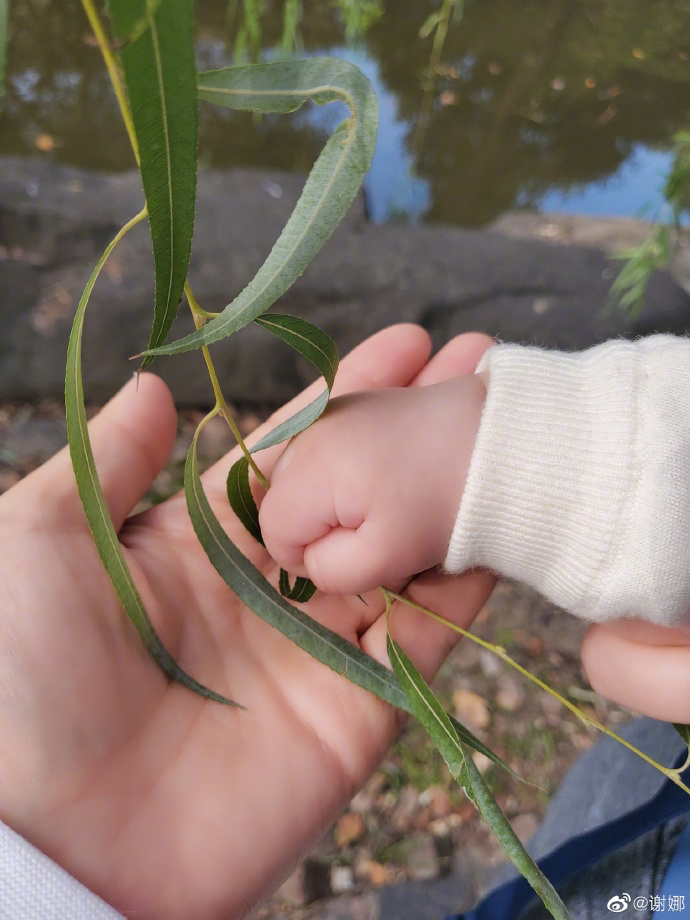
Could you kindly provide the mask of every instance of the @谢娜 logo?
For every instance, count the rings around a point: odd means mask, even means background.
[[[607,909],[614,913],[619,913],[626,911],[631,901],[631,895],[625,893],[612,897],[607,904]]]

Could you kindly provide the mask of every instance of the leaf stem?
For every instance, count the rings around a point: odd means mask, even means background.
[[[578,707],[529,671],[509,656],[503,647],[491,643],[454,624],[438,614],[404,596],[385,588],[380,588],[384,596],[398,601],[405,605],[417,610],[491,652],[555,698],[585,724],[591,725],[620,743],[660,772],[690,795],[690,790],[679,777],[683,768],[676,769],[663,766],[616,733],[588,715]]]
[[[140,163],[138,147],[132,118],[127,100],[120,70],[115,56],[112,51],[104,28],[92,0],[82,0],[82,5],[95,36],[113,87],[137,165]]]
[[[203,345],[201,350],[206,364],[216,401],[216,405],[213,414],[221,413],[229,426],[257,479],[264,489],[268,490],[269,484],[267,479],[258,467],[247,446],[235,422],[223,395],[214,365],[207,345]],[[187,280],[184,287],[196,328],[201,328],[204,324],[208,314],[201,309]],[[208,421],[208,417],[204,421]]]
[[[194,441],[196,441],[205,425],[220,412],[220,408],[217,404],[198,424],[194,436]]]

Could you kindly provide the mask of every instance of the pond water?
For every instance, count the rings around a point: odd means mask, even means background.
[[[690,127],[690,2],[681,0],[465,0],[462,19],[451,21],[440,55],[434,61],[433,36],[420,38],[420,27],[440,4],[431,0],[357,0],[381,11],[380,17],[354,45],[346,45],[342,18],[332,0],[304,0],[299,37],[304,54],[336,54],[356,62],[374,82],[380,102],[380,133],[375,161],[366,182],[367,207],[373,220],[421,220],[471,226],[485,225],[509,209],[526,208],[597,214],[655,216],[661,204],[660,190],[671,163],[670,147],[673,131]],[[108,170],[130,169],[132,161],[106,76],[77,0],[15,0],[11,7],[6,98],[0,118],[0,154],[40,155],[78,166]],[[203,106],[201,113],[200,161],[211,167],[262,166],[306,172],[317,155],[326,131],[343,116],[336,106],[306,109],[289,116],[255,118]],[[228,0],[205,0],[196,4],[199,29],[198,57],[201,68],[232,64],[236,26],[227,24]],[[282,0],[263,0],[261,57],[275,58],[280,37]]]

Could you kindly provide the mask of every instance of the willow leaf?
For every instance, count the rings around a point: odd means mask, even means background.
[[[251,536],[260,543],[264,544],[259,523],[259,513],[250,487],[248,471],[249,465],[246,456],[242,456],[230,469],[227,479],[227,491],[229,502],[236,516]]]
[[[105,262],[117,243],[128,230],[145,218],[147,212],[143,211],[125,226],[107,247],[88,281],[77,308],[68,346],[65,386],[65,398],[68,442],[79,494],[98,553],[125,611],[153,657],[166,674],[200,695],[226,704],[238,705],[205,687],[187,674],[176,662],[161,642],[149,618],[126,561],[114,526],[108,510],[96,469],[88,431],[84,402],[81,362],[82,336],[86,308],[93,288]]]
[[[196,190],[197,151],[197,99],[194,42],[193,0],[109,0],[109,10],[116,38],[123,42],[121,57],[140,159],[140,168],[150,223],[155,269],[155,305],[149,348],[153,348],[164,341],[176,316],[188,269],[193,231]],[[153,359],[146,357],[144,367]]]
[[[203,99],[228,108],[269,113],[290,113],[310,99],[317,104],[335,101],[346,102],[352,115],[338,127],[315,163],[293,212],[267,259],[247,287],[214,319],[195,332],[169,345],[148,349],[147,355],[174,354],[210,344],[226,337],[249,323],[272,305],[302,273],[333,232],[351,204],[371,163],[375,146],[377,119],[377,105],[373,88],[365,76],[349,62],[330,58],[313,59],[256,65],[206,72],[199,75],[199,95]]]
[[[246,456],[242,456],[230,469],[227,479],[227,491],[229,502],[235,514],[250,535],[258,542],[264,545],[259,522],[259,512],[250,487],[249,478],[249,464]],[[296,579],[295,584],[291,587],[289,574],[281,568],[279,578],[279,589],[282,596],[297,602],[306,603],[316,591],[316,587],[310,579],[302,577]]]
[[[411,712],[410,702],[394,675],[386,668],[347,640],[330,630],[284,599],[230,539],[222,528],[205,495],[199,475],[195,435],[190,448],[185,466],[184,487],[190,518],[198,538],[209,559],[225,582],[247,607],[313,657],[358,685],[372,692],[383,700],[407,712]],[[516,775],[494,752],[457,721],[452,720],[457,733],[467,745],[483,753],[514,776]]]
[[[305,577],[299,576],[295,579],[294,585],[290,586],[290,574],[285,570],[281,568],[279,579],[279,589],[282,596],[287,599],[300,603],[307,603],[316,592],[316,585],[309,579]]]
[[[299,317],[285,314],[267,314],[255,320],[257,324],[273,333],[307,358],[325,379],[329,390],[333,386],[339,363],[338,351],[333,339],[319,327]]]
[[[419,672],[389,633],[387,641],[389,658],[399,682],[409,701],[413,713],[422,725],[443,757],[451,773],[490,826],[510,859],[539,896],[555,920],[570,920],[570,916],[558,894],[525,849],[496,802],[449,717]]]
[[[325,410],[329,399],[329,393],[326,389],[324,392],[293,416],[283,422],[265,436],[251,448],[251,454],[283,442],[304,430],[321,416]]]
[[[257,324],[269,330],[306,357],[326,380],[327,389],[305,407],[271,431],[252,448],[252,453],[271,447],[292,437],[311,425],[325,410],[334,382],[339,360],[337,348],[330,336],[318,327],[300,318],[283,314],[269,314],[255,320]]]

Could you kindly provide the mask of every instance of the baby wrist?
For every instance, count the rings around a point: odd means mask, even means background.
[[[552,601],[585,618],[598,621],[634,614],[662,624],[678,623],[690,610],[690,341],[663,335],[634,342],[614,341],[574,355],[514,345],[497,345],[487,352],[476,370],[489,379],[487,398],[445,564],[450,573],[483,566],[531,585]]]

